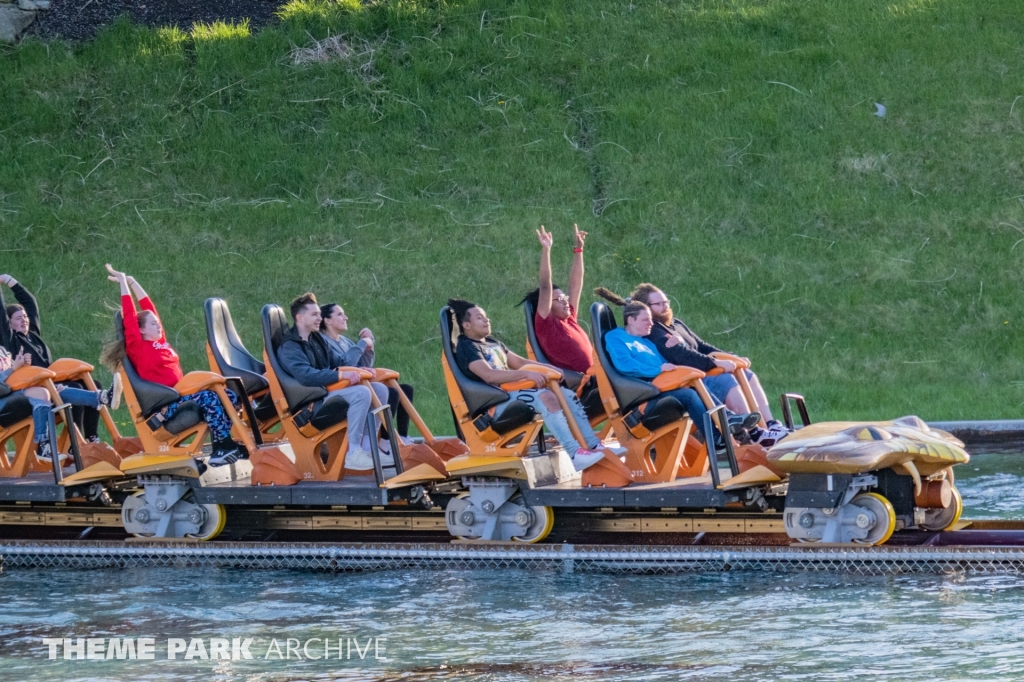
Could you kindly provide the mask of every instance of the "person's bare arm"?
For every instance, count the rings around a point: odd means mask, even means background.
[[[129,285],[137,300],[141,300],[148,297],[148,295],[138,282],[131,276],[127,276],[126,278]]]
[[[120,288],[120,296],[130,296],[131,294],[129,288],[128,279],[125,273],[115,270],[110,264],[106,264],[106,268],[108,272],[108,280],[118,283]]]
[[[541,252],[539,274],[539,298],[536,312],[545,320],[550,315],[553,293],[551,272],[550,251],[552,243],[552,234],[546,231],[543,225],[536,232],[541,245]]]
[[[574,225],[574,255],[570,271],[569,280],[569,291],[568,293],[573,310],[578,312],[584,279],[584,266],[583,249],[587,232],[578,230],[578,225]]]
[[[482,380],[489,384],[496,385],[523,380],[529,380],[534,382],[539,387],[546,385],[546,380],[544,376],[536,372],[520,370],[500,370],[492,368],[485,360],[475,360],[469,364],[469,369]]]

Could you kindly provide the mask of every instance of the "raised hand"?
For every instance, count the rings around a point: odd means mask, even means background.
[[[10,275],[6,274],[2,274],[0,277],[0,283],[5,285],[10,286],[13,279]]]
[[[575,248],[583,249],[585,240],[588,234],[587,232],[579,230],[578,225],[574,224],[574,236]]]
[[[108,280],[119,283],[126,280],[126,276],[124,272],[116,271],[109,263],[105,265],[108,272]]]
[[[543,249],[550,249],[552,245],[553,239],[552,233],[546,231],[543,225],[536,231],[538,238]]]

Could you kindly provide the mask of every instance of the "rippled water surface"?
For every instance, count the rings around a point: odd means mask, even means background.
[[[870,677],[897,680],[1021,680],[1024,676],[1024,577],[976,575],[873,577],[826,574],[735,573],[669,576],[588,575],[522,571],[401,571],[355,574],[159,568],[85,571],[12,570],[0,575],[0,680],[408,680],[461,679],[486,680],[840,680]],[[971,517],[1024,518],[1024,457],[990,455],[976,458],[959,472],[958,481]],[[49,661],[42,637],[147,637],[156,639],[156,661]],[[252,638],[253,661],[167,660],[167,638]],[[272,646],[275,638],[286,656],[288,637],[303,643],[312,638],[331,638],[331,660],[280,659]],[[367,640],[379,637],[383,660],[350,649],[337,661],[336,639],[355,639],[365,653]],[[311,642],[306,653],[322,656],[322,641]]]

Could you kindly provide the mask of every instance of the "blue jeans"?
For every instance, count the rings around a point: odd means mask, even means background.
[[[100,407],[99,395],[97,391],[93,391],[64,386],[64,384],[57,387],[59,396],[63,402],[75,406],[79,406],[97,409]]]
[[[572,458],[581,447],[573,436],[566,417],[561,410],[550,411],[540,398],[540,393],[549,389],[526,389],[509,392],[510,400],[498,405],[495,411],[495,417],[499,416],[506,407],[516,400],[526,403],[542,416],[545,425]],[[573,391],[563,387],[561,389],[571,412],[589,449],[594,449],[600,446],[600,442],[590,425],[583,408]]]
[[[703,383],[710,394],[719,402],[724,403],[727,395],[734,388],[738,388],[738,382],[732,374],[724,373],[719,375],[704,378]],[[749,370],[744,370],[745,375],[749,381],[755,375]]]
[[[648,411],[654,403],[666,398],[675,398],[687,412],[698,430],[707,442],[709,436],[705,431],[704,417],[708,412],[700,397],[694,389],[688,388],[677,388],[672,390],[663,392],[648,405]]]

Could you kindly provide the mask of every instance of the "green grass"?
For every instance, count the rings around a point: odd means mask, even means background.
[[[349,2],[293,1],[277,27],[251,33],[247,26],[198,26],[190,32],[118,24],[86,44],[26,42],[0,55],[0,265],[36,292],[45,310],[45,335],[58,355],[95,359],[118,297],[101,270],[107,260],[135,275],[153,295],[186,369],[204,369],[202,301],[211,294],[226,297],[250,351],[260,349],[258,309],[308,290],[345,305],[355,328],[369,326],[378,333],[380,363],[404,372],[430,425],[451,432],[439,359],[438,310],[448,296],[466,296],[485,306],[500,337],[521,350],[525,327],[515,303],[534,284],[538,260],[534,228],[541,223],[556,231],[555,279],[566,277],[573,222],[589,231],[587,283],[625,291],[638,281],[652,280],[670,293],[681,316],[710,342],[752,357],[769,392],[796,391],[808,396],[813,418],[886,418],[914,412],[927,419],[1014,418],[1023,413],[1024,373],[1018,293],[1024,278],[1024,90],[1020,78],[1024,24],[1017,0],[970,4],[937,0],[627,2],[592,0]],[[343,35],[353,51],[348,59],[295,66],[289,51],[330,35]],[[874,116],[874,101],[889,107],[885,119]]]

